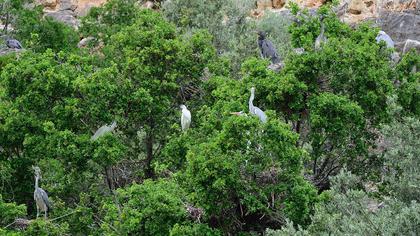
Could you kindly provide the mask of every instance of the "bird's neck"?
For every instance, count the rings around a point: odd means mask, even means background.
[[[252,93],[249,99],[249,110],[252,112],[254,105],[253,107],[254,94]]]
[[[325,30],[325,27],[323,23],[321,23],[321,25],[320,34],[323,35]]]
[[[253,93],[251,93],[251,95],[249,99],[249,103],[252,103],[254,99],[255,94]]]
[[[35,189],[39,188],[38,187],[38,183],[39,177],[37,176],[35,176]]]

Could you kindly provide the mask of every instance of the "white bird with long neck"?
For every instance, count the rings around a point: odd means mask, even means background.
[[[104,135],[109,132],[112,132],[117,126],[117,125],[116,121],[112,121],[114,122],[110,125],[104,125],[98,129],[95,133],[91,138],[91,140],[96,140],[100,137]]]
[[[250,113],[255,115],[258,116],[258,117],[262,123],[266,123],[267,121],[267,117],[265,113],[259,108],[253,105],[253,101],[255,96],[255,89],[253,86],[251,89],[251,95],[249,99],[249,111]]]
[[[42,211],[44,212],[44,217],[46,220],[48,216],[48,212],[51,208],[51,205],[47,194],[43,189],[39,187],[39,179],[41,178],[40,169],[39,167],[34,167],[33,165],[33,168],[35,172],[35,184],[34,199],[36,203],[37,213],[36,217],[38,218],[41,210]]]
[[[182,131],[186,131],[190,126],[191,122],[191,114],[190,112],[185,105],[180,105],[181,110],[182,108],[181,121],[181,125]]]

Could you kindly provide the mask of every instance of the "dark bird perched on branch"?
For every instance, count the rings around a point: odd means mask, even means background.
[[[11,49],[23,49],[23,47],[19,41],[10,37],[11,36],[6,35],[2,35],[1,37],[0,35],[0,38],[4,39],[7,47]]]
[[[266,58],[270,59],[273,64],[276,64],[280,62],[280,58],[278,54],[276,49],[273,44],[270,40],[266,39],[266,33],[262,31],[258,31],[258,44],[262,58]]]
[[[5,41],[7,42],[6,43],[7,47],[8,47],[12,49],[23,49],[22,45],[21,44],[18,40],[13,39],[9,39]]]

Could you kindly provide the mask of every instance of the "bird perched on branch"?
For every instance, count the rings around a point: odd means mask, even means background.
[[[15,49],[23,49],[23,47],[19,41],[14,39],[8,39],[7,41],[6,39],[6,44],[8,48]]]
[[[258,116],[258,117],[262,123],[266,123],[267,121],[267,117],[265,113],[259,108],[253,105],[253,101],[255,96],[255,89],[253,86],[251,89],[251,95],[249,99],[249,111],[250,113],[255,115]]]
[[[51,204],[48,197],[47,193],[41,188],[39,186],[39,180],[41,177],[41,172],[39,167],[35,166],[32,167],[35,173],[35,184],[34,199],[36,203],[37,213],[36,217],[38,218],[41,210],[42,211],[44,212],[44,217],[46,220],[48,216],[48,212],[51,208]]]
[[[325,26],[323,20],[324,18],[321,14],[320,18],[321,24],[320,33],[316,39],[315,42],[315,50],[318,51],[321,49],[322,44],[325,44],[327,41],[327,37],[325,35]]]
[[[100,137],[104,135],[109,132],[112,132],[116,127],[117,126],[116,121],[112,121],[114,122],[110,125],[104,125],[98,129],[95,133],[91,138],[92,141],[96,140]]]
[[[185,105],[180,105],[181,110],[182,108],[181,121],[181,125],[182,131],[186,131],[190,126],[191,122],[191,114],[190,112]]]
[[[23,46],[22,45],[18,40],[14,39],[7,35],[4,35],[0,36],[0,38],[2,38],[5,42],[6,46],[11,49],[23,49]]]
[[[280,62],[280,58],[278,54],[276,49],[273,44],[270,40],[266,39],[266,33],[262,31],[258,31],[258,46],[260,50],[261,57],[270,59],[273,64],[276,64]]]

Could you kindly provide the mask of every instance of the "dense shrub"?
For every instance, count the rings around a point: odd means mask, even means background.
[[[232,75],[236,77],[241,65],[247,57],[259,55],[257,44],[257,29],[267,31],[270,39],[274,42],[281,55],[285,55],[290,48],[290,40],[287,28],[291,21],[285,16],[267,13],[259,22],[250,17],[250,12],[255,6],[255,1],[249,0],[216,0],[197,1],[181,0],[172,0],[170,1],[165,1],[162,6],[163,14],[172,22],[177,25],[178,29],[182,32],[190,33],[200,29],[207,29],[213,37],[213,44],[219,53],[227,57],[231,61],[233,71]]]
[[[18,39],[20,39],[25,48],[30,48],[37,52],[43,52],[47,49],[51,49],[56,52],[61,51],[70,51],[75,49],[79,39],[78,35],[72,27],[57,21],[50,17],[43,17],[42,9],[38,7],[33,10],[25,9],[20,10],[14,25],[15,29],[14,33]]]
[[[353,234],[357,235],[416,234],[419,230],[418,108],[419,58],[415,51],[405,55],[396,66],[388,60],[392,51],[374,40],[379,29],[365,23],[352,28],[342,22],[331,12],[329,3],[313,14],[299,10],[295,4],[291,4],[292,13],[297,15],[291,26],[288,16],[267,12],[259,21],[248,16],[254,0],[196,1],[174,0],[165,2],[160,12],[142,9],[135,0],[112,0],[90,12],[82,21],[81,36],[94,36],[90,50],[74,50],[77,37],[73,30],[47,18],[41,18],[41,9],[29,10],[13,2],[12,21],[16,38],[23,42],[26,50],[0,58],[0,235],[254,235],[259,234],[282,235]],[[256,29],[265,30],[278,49],[285,65],[279,73],[268,69],[269,60],[258,59]],[[47,220],[35,219],[34,181],[31,165],[38,165],[42,171],[40,185],[48,194],[54,208]],[[179,124],[180,104],[186,104],[192,115],[190,129],[182,131]],[[253,104],[265,112],[269,120],[263,122],[248,111],[251,87],[256,90]],[[314,41],[321,29],[320,14],[324,19],[328,41],[318,50],[314,50]],[[97,129],[114,121],[118,124],[115,129],[96,140],[90,140]],[[17,217],[32,219],[26,230],[16,231],[10,223]],[[291,52],[290,45],[306,49],[302,54]],[[0,5],[0,19],[4,20],[5,5]]]
[[[112,203],[108,204],[104,204],[103,209],[105,212],[105,217],[107,224],[103,224],[102,226],[107,235],[168,235],[173,226],[177,223],[188,222],[188,216],[184,206],[183,191],[174,181],[160,180],[158,181],[146,181],[140,185],[134,184],[126,189],[118,191],[119,202],[121,205],[121,215],[119,215],[117,207]],[[113,225],[112,229],[109,225]]]
[[[381,129],[384,136],[383,144],[386,148],[384,152],[385,163],[383,177],[383,188],[387,190],[379,199],[375,199],[372,194],[372,190],[368,188],[362,189],[362,183],[358,177],[348,172],[341,172],[333,181],[331,190],[326,193],[328,196],[325,202],[318,205],[314,214],[311,225],[306,229],[297,229],[290,223],[281,231],[266,230],[268,235],[292,235],[333,234],[347,234],[368,235],[372,234],[389,235],[397,234],[410,235],[420,233],[419,194],[418,184],[420,176],[418,148],[419,143],[418,139],[420,124],[418,119],[407,118],[400,122],[396,122],[385,126]]]

